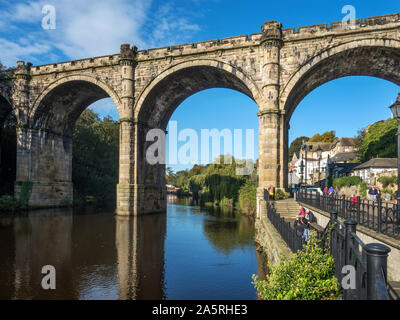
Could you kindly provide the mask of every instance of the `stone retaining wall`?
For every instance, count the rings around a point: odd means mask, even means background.
[[[267,257],[269,263],[273,264],[278,264],[282,256],[289,258],[293,255],[286,243],[282,238],[279,233],[271,223],[268,218],[264,217],[266,218],[257,219],[255,224],[256,229],[255,242],[261,245],[262,248]]]

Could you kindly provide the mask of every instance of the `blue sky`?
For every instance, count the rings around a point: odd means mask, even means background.
[[[20,59],[31,62],[35,65],[94,56],[118,53],[121,42],[135,44],[140,49],[185,43],[260,32],[261,25],[268,20],[278,20],[287,28],[338,21],[343,18],[342,7],[349,4],[355,6],[357,18],[400,12],[400,2],[396,0],[374,1],[367,0],[357,1],[294,1],[178,0],[171,1],[127,0],[77,0],[11,1],[0,0],[0,61],[9,66],[15,66],[16,61]],[[374,122],[391,116],[388,106],[394,101],[399,91],[399,86],[383,80],[366,77],[349,77],[330,82],[314,90],[300,104],[291,118],[290,141],[301,135],[309,136],[329,130],[336,130],[338,136],[354,136],[360,128]],[[178,121],[178,129],[192,128],[198,131],[202,128],[254,129],[256,146],[258,141],[258,130],[257,107],[252,100],[240,93],[224,89],[211,89],[199,93],[185,100],[170,119]],[[56,30],[45,30],[41,27],[42,7],[47,4],[55,5],[56,11]],[[91,106],[103,116],[109,114],[117,120],[118,114],[110,99],[104,99]],[[191,166],[177,165],[173,169],[178,170]],[[253,159],[259,156],[256,148]]]

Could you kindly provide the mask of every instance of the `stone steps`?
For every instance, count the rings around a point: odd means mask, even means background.
[[[276,210],[277,213],[287,221],[293,222],[299,210],[299,206],[297,202],[293,199],[288,199],[284,200],[279,200],[271,202],[272,207]]]

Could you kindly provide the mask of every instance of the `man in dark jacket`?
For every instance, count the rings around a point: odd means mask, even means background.
[[[373,186],[369,189],[368,193],[372,202],[375,202],[377,197],[378,193],[377,189]]]

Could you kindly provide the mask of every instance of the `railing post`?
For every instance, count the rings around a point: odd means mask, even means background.
[[[388,246],[382,244],[376,243],[370,243],[365,246],[365,250],[367,257],[367,300],[376,300],[381,299],[387,295],[386,287],[387,275],[387,260],[390,249]],[[377,277],[378,273],[383,271],[384,281],[385,282],[383,285],[377,281]]]
[[[362,222],[360,220],[360,212],[361,200],[360,196],[357,196],[357,217],[358,223]]]
[[[344,221],[345,229],[345,255],[346,253],[345,260],[345,264],[348,264],[349,251],[351,247],[351,240],[352,238],[351,233],[356,233],[357,222],[356,221],[352,219],[347,219],[349,220]]]
[[[330,219],[332,225],[337,219],[338,215],[336,210],[331,210],[330,213]]]
[[[330,220],[331,228],[336,223],[338,216],[337,211],[333,210],[331,210],[330,213]],[[329,243],[331,253],[333,253],[333,239],[332,234],[333,228],[330,232],[330,238],[329,236],[330,241],[330,245]]]
[[[345,242],[344,255],[345,253],[344,261],[344,265],[349,265],[350,261],[349,262],[350,250],[352,247],[352,242],[351,244],[352,237],[352,233],[356,233],[356,229],[357,223],[356,221],[352,219],[347,219],[349,220],[344,221],[345,229]],[[349,294],[351,293],[349,288],[348,290],[344,290],[344,300],[348,300]],[[343,268],[343,265],[339,267]]]
[[[378,233],[382,233],[382,215],[381,217],[382,209],[382,200],[380,195],[378,195],[377,198],[377,221],[378,225],[377,230]]]
[[[346,218],[347,218],[346,205],[345,195],[342,195],[342,216]]]

